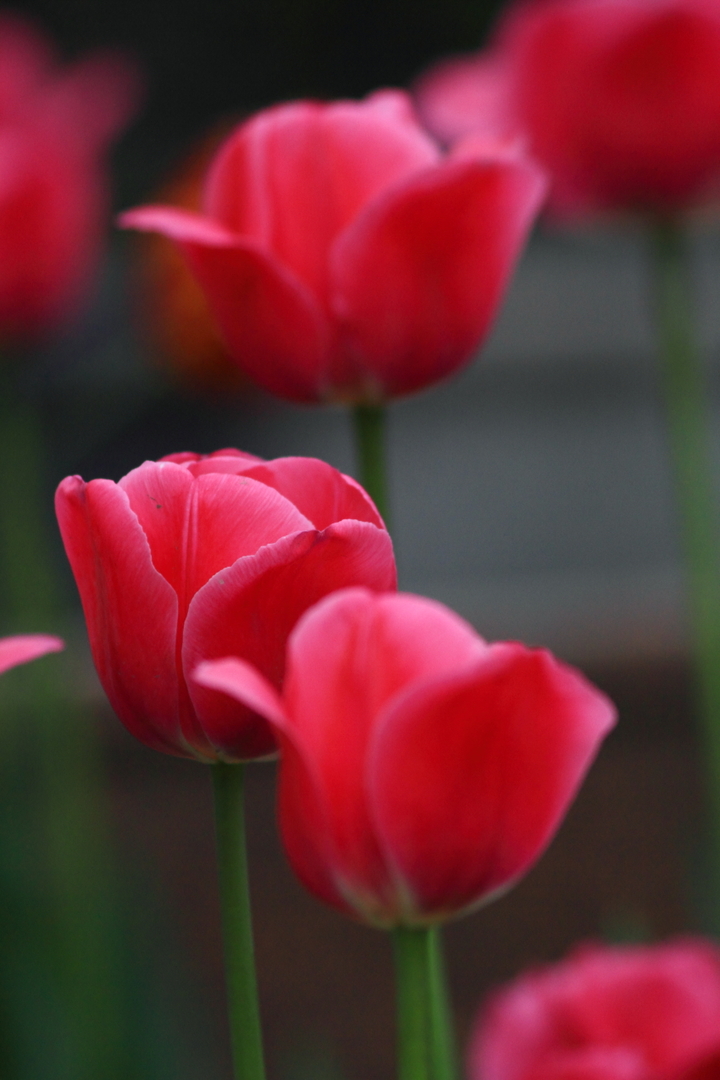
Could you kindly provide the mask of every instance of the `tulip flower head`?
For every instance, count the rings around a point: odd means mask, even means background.
[[[281,827],[289,860],[305,885],[321,899],[348,914],[382,927],[428,925],[468,910],[505,890],[533,864],[553,835],[601,741],[614,722],[614,706],[575,671],[557,662],[549,653],[510,643],[487,645],[468,624],[441,605],[413,595],[375,593],[351,587],[326,598],[301,618],[288,643],[288,674],[282,696],[250,665],[235,658],[201,665],[195,676],[201,685],[225,692],[266,717],[276,730],[282,749],[279,796]]]
[[[583,944],[563,962],[526,973],[494,995],[480,1013],[470,1047],[469,1080],[656,1080],[709,1080],[720,1075],[720,953],[716,945],[701,939],[685,938],[659,945],[615,947]]]
[[[203,214],[195,214],[168,206],[145,206],[123,214],[122,225],[171,236],[180,246],[203,289],[233,357],[253,379],[275,395],[310,403],[331,400],[370,404],[432,384],[467,363],[487,333],[542,197],[545,182],[537,168],[527,161],[485,148],[484,153],[462,158],[445,157],[419,126],[405,93],[383,90],[360,102],[295,102],[264,110],[236,129],[221,147],[206,179]]]
[[[64,647],[64,642],[55,636],[42,634],[27,634],[0,638],[0,674],[52,652],[61,651]]]
[[[606,210],[640,210],[671,213],[716,197],[720,189],[720,8],[715,0],[520,0],[506,10],[490,49],[443,65],[419,84],[420,109],[431,129],[455,139],[473,129],[472,112],[476,101],[475,122],[483,131],[490,124],[522,133],[530,151],[551,175],[551,207],[558,215],[575,216]]]
[[[105,157],[109,144],[133,112],[137,96],[136,76],[127,63],[111,55],[94,55],[64,68],[59,66],[47,41],[30,24],[7,14],[0,15],[0,160],[2,164],[0,206],[0,341],[35,340],[68,321],[84,301],[103,243],[108,200]]]
[[[156,749],[205,761],[235,761],[267,756],[276,750],[275,738],[264,718],[221,695],[188,681],[188,675],[200,661],[236,653],[250,660],[276,687],[282,684],[286,638],[300,615],[325,594],[353,583],[381,590],[395,588],[396,574],[390,538],[371,500],[356,482],[319,460],[287,457],[267,462],[232,449],[205,456],[186,453],[143,464],[116,484],[103,478],[86,483],[78,476],[66,478],[57,489],[56,508],[62,536],[83,603],[94,661],[107,696],[124,725],[142,741]]]

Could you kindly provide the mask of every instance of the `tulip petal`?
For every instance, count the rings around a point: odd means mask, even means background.
[[[406,94],[398,91],[378,95],[363,102],[340,101],[329,104],[305,101],[284,104],[264,111],[240,127],[221,150],[208,178],[205,209],[209,216],[223,223],[236,234],[259,244],[302,281],[324,307],[328,300],[328,253],[332,242],[365,205],[389,186],[438,161],[440,152],[417,123],[410,123],[411,103]]]
[[[290,640],[286,697],[288,712],[304,747],[316,766],[333,831],[338,878],[344,881],[344,891],[366,918],[379,922],[379,911],[394,906],[394,890],[370,814],[367,796],[367,756],[378,714],[410,682],[423,682],[485,653],[488,649],[468,624],[440,605],[416,596],[376,595],[357,587],[334,594],[307,614]]]
[[[334,309],[341,324],[348,356],[357,358],[358,371],[371,372],[386,395],[408,393],[448,374],[469,359],[488,331],[543,194],[544,182],[538,169],[526,161],[449,161],[402,184],[367,208],[338,240],[333,251]]]
[[[65,547],[80,592],[95,665],[106,693],[119,718],[138,739],[159,750],[179,755],[196,756],[185,741],[180,715],[181,705],[175,659],[178,612],[178,599],[172,587],[153,566],[149,544],[123,490],[109,480],[95,480],[85,485],[79,477],[68,477],[60,484],[56,496],[56,510]],[[199,732],[200,746],[205,742]]]
[[[49,653],[62,650],[66,646],[60,638],[51,635],[39,634],[28,634],[26,635],[17,635],[0,639],[0,674],[16,666],[26,663]]]
[[[245,476],[222,472],[205,474],[195,478],[187,467],[170,462],[148,462],[124,476],[119,485],[126,494],[150,545],[154,566],[175,589],[180,599],[181,617],[192,597],[213,575],[247,555],[290,534],[310,528],[312,524],[288,500],[268,486]]]
[[[192,672],[200,662],[234,654],[251,663],[277,687],[283,680],[286,640],[301,615],[314,603],[336,590],[361,581],[378,590],[394,589],[396,583],[391,541],[387,533],[366,522],[342,521],[321,532],[309,531],[289,536],[256,552],[216,575],[196,595],[188,608],[183,647],[184,672]],[[221,695],[194,684],[189,687],[193,703],[209,739],[227,756],[250,757],[249,746],[271,753],[275,745],[267,726],[248,714],[240,714],[238,708]]]
[[[164,234],[179,243],[192,271],[203,289],[232,356],[257,383],[276,395],[303,401],[316,401],[326,381],[331,334],[327,319],[310,290],[272,255],[241,239],[217,223],[189,212],[166,207],[144,207],[126,213],[119,219],[124,226]]]
[[[552,837],[602,739],[616,719],[612,704],[577,673],[542,651],[532,651],[514,643],[493,646],[485,657],[432,686],[419,687],[388,710],[378,728],[367,771],[377,830],[416,910],[435,919],[457,912],[506,887],[535,861]]]
[[[207,688],[230,696],[250,710],[256,711],[274,727],[282,749],[282,761],[279,791],[279,813],[287,854],[303,883],[328,903],[346,913],[353,913],[338,891],[329,869],[335,862],[331,839],[313,771],[287,719],[281,699],[274,688],[254,667],[236,658],[201,663],[193,674],[193,681]]]
[[[277,459],[244,469],[244,475],[260,481],[275,489],[288,499],[320,530],[343,519],[350,519],[369,522],[380,528],[384,528],[382,520],[370,497],[357,482],[321,460],[299,457],[288,457]]]

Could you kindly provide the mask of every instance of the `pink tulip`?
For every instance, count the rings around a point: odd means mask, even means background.
[[[508,642],[488,646],[464,621],[439,604],[413,595],[377,594],[355,587],[326,598],[303,617],[289,639],[287,679],[282,697],[251,665],[236,659],[202,664],[195,676],[201,685],[225,692],[265,716],[277,731],[282,749],[279,795],[281,826],[288,857],[304,884],[323,900],[345,912],[380,926],[429,924],[470,909],[508,887],[530,867],[551,839],[602,739],[614,722],[613,705],[578,674],[546,653]]]
[[[445,158],[416,122],[407,96],[399,91],[382,91],[361,102],[297,102],[267,109],[236,129],[221,148],[207,177],[202,215],[167,206],[147,206],[125,213],[120,221],[127,227],[163,233],[178,242],[204,291],[233,357],[252,378],[271,392],[298,401],[376,402],[425,387],[453,372],[469,360],[488,331],[545,189],[538,169],[530,163],[488,150],[471,158]]]
[[[274,685],[282,684],[286,638],[303,611],[335,588],[358,583],[381,590],[395,587],[395,568],[390,539],[371,500],[357,483],[323,462],[307,458],[282,458],[267,462],[230,448],[210,455],[178,454],[140,466],[118,482],[67,477],[59,486],[55,500],[60,529],[81,596],[96,668],[111,704],[126,727],[143,742],[159,750],[208,761],[249,759],[274,753],[276,740],[264,720],[221,695],[187,682],[187,675],[200,661],[237,652],[257,666]]]
[[[105,155],[111,141],[126,122],[137,100],[136,76],[124,61],[110,55],[95,55],[64,68],[59,65],[47,41],[30,24],[5,13],[0,16],[0,274],[0,339],[33,339],[66,322],[80,307],[92,282],[104,238],[108,201]]]
[[[64,642],[55,636],[40,634],[27,634],[0,638],[0,674],[5,672],[19,665],[24,664],[49,653],[59,651],[64,648]]]
[[[467,132],[473,97],[483,96],[475,118],[483,131],[492,122],[523,133],[531,152],[552,176],[551,205],[558,214],[575,215],[607,209],[674,211],[716,196],[720,190],[720,6],[713,0],[522,0],[507,9],[490,50],[431,74],[420,84],[421,108],[430,125],[454,135],[453,126]]]
[[[612,947],[597,945],[582,945],[563,962],[527,973],[494,995],[479,1015],[470,1050],[469,1080],[709,1080],[720,1076],[720,951],[710,942],[688,938],[652,946]]]

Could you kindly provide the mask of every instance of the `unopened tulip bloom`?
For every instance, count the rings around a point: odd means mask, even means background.
[[[118,716],[132,733],[153,748],[206,761],[233,761],[265,756],[275,751],[275,738],[264,720],[221,695],[189,682],[187,676],[201,660],[236,653],[254,663],[275,686],[282,682],[286,638],[303,610],[336,588],[356,583],[383,590],[396,586],[392,543],[372,502],[357,483],[321,461],[305,458],[283,458],[266,462],[235,450],[224,450],[208,456],[186,453],[143,464],[118,482],[67,477],[57,489],[56,508],[62,535],[83,603],[93,655],[102,684]]]
[[[446,157],[418,125],[408,97],[400,91],[381,91],[360,102],[294,102],[264,110],[236,129],[222,146],[206,178],[203,213],[195,214],[167,206],[145,206],[123,214],[123,225],[168,236],[179,244],[204,290],[232,355],[250,376],[272,393],[294,400],[312,402],[333,400],[370,405],[432,384],[467,363],[487,333],[540,203],[545,184],[537,167],[519,157],[489,150],[473,155]]]
[[[687,937],[659,945],[614,947],[584,944],[559,964],[530,971],[496,993],[480,1013],[470,1048],[469,1080],[691,1080],[709,1080],[720,1075],[720,956],[716,944]]]
[[[223,691],[267,717],[278,733],[282,748],[279,797],[281,826],[288,857],[304,884],[326,903],[377,926],[426,926],[467,910],[503,891],[528,870],[551,839],[615,715],[612,704],[575,671],[546,653],[513,643],[486,644],[469,625],[440,604],[408,594],[379,595],[357,587],[330,595],[302,617],[289,640],[287,678],[282,696],[251,666],[235,658],[201,665],[196,676],[202,685]]]
[[[51,635],[39,634],[24,634],[0,638],[0,674],[52,652],[56,652],[64,649],[64,643],[61,639]]]
[[[523,131],[530,150],[552,178],[551,204],[562,215],[578,215],[606,209],[645,210],[667,213],[704,201],[720,192],[720,8],[714,0],[520,0],[506,10],[490,49],[477,55],[474,79],[471,61],[464,57],[455,71],[448,65],[420,85],[422,110],[429,122],[455,134],[468,131],[473,94],[478,101],[477,123],[484,129],[490,121]]]
[[[46,40],[30,24],[5,13],[0,18],[0,228],[0,343],[33,340],[65,323],[81,306],[92,280],[104,238],[108,208],[106,154],[111,141],[126,122],[136,102],[136,74],[117,57],[99,54],[61,68]]]

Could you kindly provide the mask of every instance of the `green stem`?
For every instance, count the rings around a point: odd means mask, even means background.
[[[720,549],[720,526],[715,479],[713,474],[708,397],[693,326],[692,291],[685,238],[677,222],[662,220],[655,223],[652,234],[656,310],[663,363],[667,416],[688,575],[688,585],[694,649],[694,667],[708,770],[713,862],[713,902],[716,906],[720,879]],[[720,911],[713,916],[720,920]]]
[[[430,932],[423,928],[396,927],[393,933],[397,996],[398,1080],[433,1080],[432,1064],[433,1052],[431,1034],[431,1008],[430,999],[431,963]]]
[[[389,510],[387,490],[386,451],[385,431],[386,413],[384,405],[375,405],[361,404],[353,407],[353,417],[359,468],[361,482],[374,501],[385,522],[389,524]]]
[[[244,821],[244,765],[220,763],[212,766],[220,888],[229,1013],[235,1080],[264,1080],[263,1052],[254,958]]]
[[[444,958],[439,926],[429,929],[430,967],[430,1014],[432,1046],[433,1076],[434,1080],[458,1080],[459,1073],[457,1061],[457,1052],[452,1012],[447,982]]]

